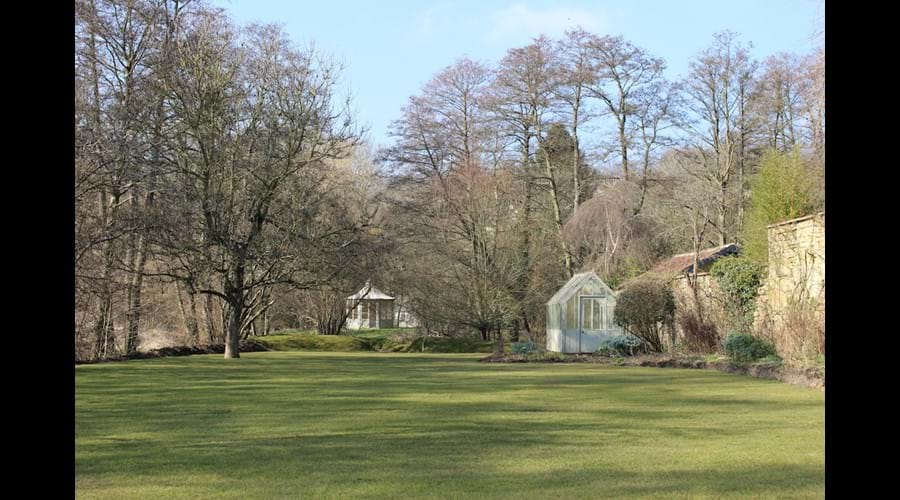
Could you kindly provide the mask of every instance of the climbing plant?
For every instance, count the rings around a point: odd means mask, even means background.
[[[729,330],[741,333],[750,333],[756,308],[756,301],[764,274],[762,266],[744,257],[738,256],[729,256],[717,260],[710,269],[710,273],[716,280],[723,293],[724,304]]]

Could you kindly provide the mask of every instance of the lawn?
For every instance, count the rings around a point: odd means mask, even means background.
[[[645,368],[587,364],[478,364],[478,354],[426,354],[262,352],[243,354],[240,360],[223,360],[220,354],[76,366],[76,492],[78,498],[239,498],[460,497],[549,498],[648,497],[768,497],[819,498],[824,497],[824,393],[767,380],[704,370]]]

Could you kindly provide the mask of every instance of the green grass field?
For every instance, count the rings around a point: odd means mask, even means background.
[[[765,497],[820,498],[824,496],[824,393],[777,382],[705,370],[643,368],[588,364],[478,364],[478,354],[423,354],[263,352],[243,354],[240,360],[223,360],[220,354],[76,366],[76,494],[78,498],[353,498],[393,497],[470,498]]]

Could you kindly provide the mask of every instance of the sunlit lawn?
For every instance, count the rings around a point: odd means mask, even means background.
[[[243,354],[240,360],[223,360],[220,355],[168,358],[79,366],[76,370],[76,493],[78,498],[218,498],[429,497],[584,498],[613,497],[822,497],[824,493],[824,395],[821,391],[714,371],[626,367],[592,364],[478,364],[479,354],[425,354],[262,352]]]

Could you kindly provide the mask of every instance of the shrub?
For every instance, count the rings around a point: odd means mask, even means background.
[[[717,352],[719,345],[719,336],[715,324],[709,321],[702,321],[694,311],[687,311],[678,316],[678,323],[682,331],[684,338],[683,343],[688,352],[701,353],[705,354]]]
[[[624,334],[626,335],[618,335],[608,338],[601,339],[598,346],[597,353],[606,356],[620,356],[633,355],[640,352],[645,345],[642,340],[632,335]]]
[[[532,342],[516,342],[511,344],[511,349],[512,353],[519,354],[530,354],[534,352],[538,352],[540,349],[538,345]]]
[[[674,321],[675,303],[672,291],[665,283],[654,280],[644,280],[628,284],[620,294],[617,300],[614,312],[615,322],[626,329],[632,334],[647,344],[648,349],[660,353],[663,349],[662,333],[665,328],[671,331]]]
[[[725,351],[728,356],[736,361],[749,362],[770,356],[776,356],[775,348],[769,342],[749,334],[737,334],[733,333],[728,335],[725,341]]]
[[[710,273],[716,280],[723,293],[725,302],[724,307],[730,328],[742,332],[747,332],[752,329],[754,312],[756,308],[756,300],[762,281],[764,272],[762,266],[746,258],[737,256],[729,256],[717,260],[710,269]]]

